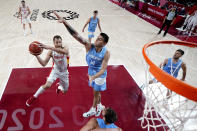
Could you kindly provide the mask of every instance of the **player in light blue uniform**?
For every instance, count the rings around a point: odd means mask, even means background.
[[[179,70],[180,70],[182,64],[182,60],[179,59],[176,63],[173,62],[173,58],[168,58],[167,61],[166,65],[163,67],[163,70],[169,74],[171,74],[173,77],[177,78]]]
[[[100,32],[102,32],[100,24],[100,21],[98,17],[97,19],[98,12],[96,9],[93,13],[93,16],[90,18],[88,20],[84,26],[82,32],[84,32],[84,30],[89,23],[88,30],[88,38],[90,43],[91,43],[91,39],[94,37],[94,33],[96,29],[98,23],[98,26],[100,30]]]
[[[81,128],[80,131],[99,131],[97,130],[102,131],[107,131],[107,128],[110,131],[122,131],[122,129],[115,125],[114,122],[118,121],[117,120],[117,116],[114,110],[110,108],[105,108],[107,109],[103,110],[102,115],[103,115],[103,119],[99,118],[92,118],[88,121],[86,125]]]
[[[101,69],[102,67],[102,63],[107,50],[104,46],[100,52],[96,52],[95,44],[94,46],[92,43],[91,49],[87,52],[86,57],[86,61],[89,67],[88,70],[88,74],[89,76],[93,76],[97,74]],[[107,70],[105,70],[103,74],[99,77],[99,81],[103,81],[104,82],[100,82],[100,83],[94,80],[90,86],[94,88],[95,91],[102,91],[106,90],[106,82]]]
[[[172,58],[168,58],[164,60],[164,62],[160,64],[160,68],[161,68],[166,72],[176,78],[177,78],[179,70],[180,70],[181,67],[183,71],[183,72],[181,80],[184,81],[185,81],[186,73],[186,65],[182,60],[178,59],[184,55],[184,51],[180,49],[176,50],[176,51],[173,57]],[[158,80],[154,79],[150,81],[149,84],[153,83],[154,82],[158,82],[156,81]],[[172,91],[169,91],[168,89],[167,96],[167,97],[171,95]]]
[[[106,71],[108,63],[110,57],[110,53],[105,47],[108,42],[109,38],[107,34],[103,33],[100,33],[93,45],[88,41],[84,39],[79,35],[77,31],[76,31],[63,19],[55,12],[53,13],[59,18],[59,22],[63,23],[67,29],[70,34],[78,41],[85,46],[86,52],[86,60],[89,67],[88,69],[89,81],[89,85],[94,88],[93,89],[94,95],[93,104],[89,111],[83,114],[84,117],[87,117],[95,115],[95,116],[99,116],[101,112],[101,111],[106,107],[101,104],[101,95],[100,91],[102,91],[106,90],[106,81],[107,71]]]

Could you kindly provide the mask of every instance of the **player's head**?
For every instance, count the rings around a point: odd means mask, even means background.
[[[61,36],[57,35],[56,34],[53,38],[53,42],[55,47],[57,48],[62,47],[62,40]]]
[[[117,115],[115,111],[111,108],[107,107],[109,108],[105,108],[102,113],[104,121],[108,124],[109,124],[113,123],[117,121]]]
[[[98,14],[98,11],[96,10],[94,12],[93,10],[93,15],[95,18]]]
[[[180,49],[176,50],[176,51],[173,57],[174,59],[178,59],[182,56],[184,55],[184,51]]]
[[[23,0],[21,2],[22,6],[25,6],[25,1]]]
[[[97,38],[95,42],[95,46],[98,47],[102,47],[106,45],[108,43],[109,37],[108,35],[104,33],[100,33],[100,34]]]

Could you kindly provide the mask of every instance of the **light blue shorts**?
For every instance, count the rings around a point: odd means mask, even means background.
[[[94,32],[88,32],[88,38],[93,38],[94,36]]]
[[[106,77],[104,78],[95,78],[97,79],[93,80],[91,86],[89,82],[89,86],[90,86],[96,91],[102,91],[106,90]]]

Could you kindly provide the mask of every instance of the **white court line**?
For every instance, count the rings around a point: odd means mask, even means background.
[[[8,73],[9,71],[8,75],[9,73],[7,80],[4,81],[2,85],[3,87],[3,89],[0,93],[0,101],[4,92],[9,79],[13,68],[9,68],[9,69]]]

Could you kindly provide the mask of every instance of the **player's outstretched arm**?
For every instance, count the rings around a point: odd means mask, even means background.
[[[103,60],[101,69],[98,73],[93,76],[90,76],[90,83],[95,79],[99,77],[103,74],[104,74],[105,70],[107,69],[108,63],[110,57],[110,53],[108,50],[105,55]]]
[[[86,27],[90,21],[91,20],[90,17],[84,26],[82,30],[83,33]]]
[[[36,55],[35,55],[38,61],[42,66],[46,66],[49,61],[51,57],[52,51],[49,51],[47,54],[46,58],[43,60],[40,56]]]
[[[80,36],[77,31],[76,31],[62,18],[54,11],[54,13],[57,17],[59,20],[59,22],[64,24],[70,34],[78,41],[85,46],[87,52],[88,51],[91,49],[91,43],[89,42],[85,39]]]
[[[87,122],[88,123],[79,130],[81,131],[91,131],[96,128],[98,124],[96,118],[92,118]]]

